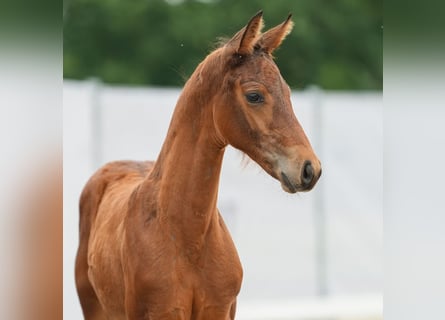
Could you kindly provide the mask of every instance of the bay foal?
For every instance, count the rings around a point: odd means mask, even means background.
[[[124,161],[109,163],[97,171],[90,179],[84,189],[80,201],[80,241],[76,262],[76,284],[85,320],[106,319],[193,319],[226,320],[235,318],[236,298],[242,282],[242,267],[230,235],[216,206],[220,173],[225,147],[230,144],[245,153],[273,177],[279,180],[283,189],[290,193],[311,190],[321,174],[320,163],[293,112],[290,100],[290,89],[283,79],[271,55],[293,27],[290,19],[264,33],[260,33],[263,23],[261,11],[230,40],[205,58],[187,82],[177,103],[163,147],[156,162],[138,162]]]

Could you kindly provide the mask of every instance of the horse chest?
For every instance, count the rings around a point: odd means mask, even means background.
[[[178,261],[176,266],[171,272],[168,277],[160,277],[156,284],[152,284],[151,288],[157,288],[150,293],[150,297],[146,302],[147,309],[162,310],[163,313],[169,313],[173,310],[180,310],[184,316],[184,319],[196,320],[213,319],[228,319],[228,316],[235,302],[240,289],[242,277],[242,271],[240,265],[233,264],[229,268],[227,264],[222,264],[218,262],[214,264],[209,264],[199,268],[194,265],[190,265],[190,261],[185,260]],[[156,318],[156,313],[153,313],[153,317]]]
[[[199,295],[201,294],[208,299],[214,299],[217,301],[229,301],[236,297],[240,289],[242,278],[242,267],[237,253],[229,234],[224,232],[223,236],[215,237],[206,239],[200,253],[196,259],[191,261],[189,260],[186,262],[190,263],[190,268],[194,274],[195,283],[195,294]]]
[[[206,261],[201,267],[194,267],[194,277],[195,275],[194,292],[197,301],[203,300],[207,302],[220,302],[224,301],[231,302],[238,294],[242,280],[242,270],[241,265],[237,256],[228,255],[218,251],[218,254],[208,256]]]
[[[232,305],[240,289],[242,278],[242,271],[241,264],[231,239],[225,239],[228,234],[217,239],[211,238],[207,239],[203,247],[191,249],[186,246],[180,246],[172,240],[156,241],[150,243],[163,244],[162,248],[148,248],[145,252],[133,257],[133,262],[139,266],[135,271],[138,281],[133,284],[139,297],[145,296],[147,300],[147,305],[160,305],[159,308],[168,310],[172,308],[201,313],[210,308],[228,309]],[[143,263],[140,259],[144,259]]]

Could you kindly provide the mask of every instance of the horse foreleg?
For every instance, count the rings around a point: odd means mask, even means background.
[[[235,319],[236,307],[236,298],[235,300],[231,306],[230,311],[230,320],[234,320]]]

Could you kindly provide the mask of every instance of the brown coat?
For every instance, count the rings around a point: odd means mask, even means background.
[[[213,52],[200,64],[186,84],[177,104],[163,147],[156,162],[140,162],[124,161],[109,163],[97,171],[90,179],[84,189],[80,201],[80,241],[76,263],[76,283],[85,319],[195,319],[227,320],[235,318],[236,300],[242,282],[242,270],[238,255],[230,235],[216,206],[220,173],[225,147],[230,144],[244,152],[281,183],[283,189],[288,192],[306,191],[312,188],[321,174],[320,164],[292,110],[289,88],[281,76],[270,55],[293,27],[290,19],[265,33],[261,33],[262,13],[258,13],[249,23],[224,45]]]

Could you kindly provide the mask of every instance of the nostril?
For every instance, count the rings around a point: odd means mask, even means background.
[[[308,185],[311,183],[314,177],[314,170],[312,165],[310,161],[305,161],[302,172],[301,178],[303,185],[307,186]]]

